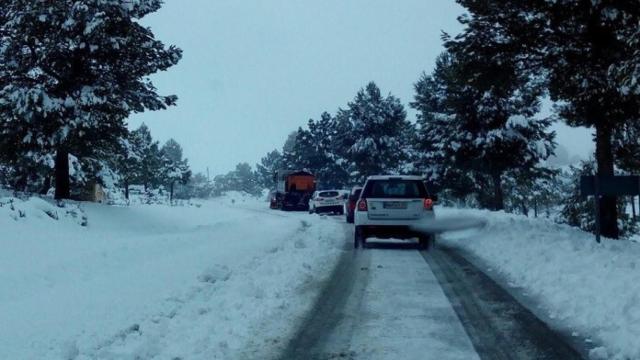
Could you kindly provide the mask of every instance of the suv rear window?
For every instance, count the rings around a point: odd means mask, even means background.
[[[326,191],[324,192],[320,192],[318,193],[318,197],[336,197],[340,195],[337,191]]]
[[[395,180],[391,179],[389,180],[371,180],[367,182],[362,197],[367,198],[427,198],[427,191],[423,182],[418,180]]]

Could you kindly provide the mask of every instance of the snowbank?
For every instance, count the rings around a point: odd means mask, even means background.
[[[441,209],[439,216],[472,216],[484,218],[488,223],[482,230],[472,230],[442,235],[443,243],[470,251],[481,258],[515,285],[520,286],[543,303],[551,318],[558,320],[583,334],[588,334],[604,346],[593,350],[590,355],[595,358],[636,359],[640,358],[640,298],[640,244],[629,241],[604,240],[600,245],[596,243],[593,235],[564,225],[560,225],[547,220],[528,218],[522,216],[484,211]]]
[[[87,219],[82,210],[77,204],[71,203],[61,203],[57,206],[50,201],[36,197],[32,197],[25,200],[14,197],[0,197],[0,225],[8,217],[16,222],[20,222],[25,225],[18,225],[14,224],[3,226],[3,229],[8,232],[15,228],[19,228],[29,226],[35,222],[45,225],[57,226],[52,221],[60,221],[66,223],[71,223],[86,226]]]
[[[319,284],[329,273],[344,243],[344,225],[330,219],[268,210],[264,202],[237,194],[230,195],[194,206],[172,207],[161,205],[141,205],[122,207],[88,204],[81,205],[89,219],[87,226],[50,219],[40,208],[51,210],[57,206],[33,199],[24,203],[29,209],[25,218],[14,219],[0,212],[0,249],[0,359],[127,359],[144,358],[181,359],[251,358],[262,357],[283,342],[292,330],[291,323],[307,310],[320,288]],[[41,219],[35,216],[39,210],[44,214]]]

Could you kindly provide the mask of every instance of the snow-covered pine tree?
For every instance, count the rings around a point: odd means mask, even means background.
[[[296,132],[292,133],[294,136],[289,136],[283,148],[283,163],[287,169],[294,170],[301,170],[305,169],[311,171],[308,167],[314,157],[311,153],[313,150],[311,136],[310,132],[306,129],[299,127]]]
[[[423,76],[416,85],[416,96],[412,106],[419,111],[419,130],[420,146],[425,153],[422,166],[446,187],[453,181],[453,189],[462,195],[464,187],[472,183],[481,203],[490,198],[490,208],[501,211],[504,207],[503,178],[506,172],[517,169],[532,169],[554,152],[554,133],[548,131],[550,120],[533,118],[539,108],[538,96],[541,90],[525,75],[519,75],[518,69],[505,63],[483,62],[468,58],[462,61],[456,56],[446,52],[438,60],[432,76]]]
[[[174,197],[174,193],[176,182],[183,185],[188,182],[192,174],[188,164],[188,160],[183,157],[183,151],[181,146],[175,139],[169,139],[163,146],[161,150],[162,158],[162,166],[160,170],[162,183],[168,187],[170,192],[170,202],[173,202]]]
[[[622,170],[624,173],[634,175],[640,175],[640,120],[638,121],[625,124],[616,128],[614,132],[614,141],[616,165],[618,169]],[[636,206],[636,197],[632,196],[630,199],[634,221],[637,217],[638,209]]]
[[[148,127],[143,123],[139,128],[131,132],[130,145],[131,143],[133,154],[140,159],[134,162],[134,182],[139,185],[143,185],[145,191],[158,187],[163,183],[162,178],[163,156],[158,141],[154,141]]]
[[[445,197],[452,197],[459,201],[478,191],[478,187],[469,168],[455,165],[451,156],[457,149],[458,143],[447,141],[450,137],[451,124],[455,121],[456,108],[448,103],[448,94],[456,92],[455,85],[465,85],[456,81],[453,60],[449,54],[445,53],[436,58],[435,70],[432,75],[423,74],[419,80],[414,86],[416,96],[410,106],[417,110],[417,129],[413,147],[417,150],[414,159],[416,169],[426,176],[427,180],[439,189]],[[461,90],[456,91],[462,95]]]
[[[58,0],[54,1],[6,0],[0,8],[0,84],[0,108],[3,138],[18,139],[51,156],[55,155],[55,172],[56,198],[68,198],[70,194],[69,173],[69,156],[76,142],[89,146],[85,138],[86,134],[98,129],[106,139],[109,131],[122,128],[125,120],[132,112],[163,109],[177,101],[175,96],[159,96],[147,76],[175,65],[181,59],[181,50],[172,46],[168,47],[154,38],[153,32],[139,24],[139,19],[161,8],[162,0]]]
[[[129,200],[129,194],[130,186],[134,183],[135,179],[140,178],[140,174],[142,155],[139,151],[142,148],[136,144],[133,132],[128,132],[125,138],[121,139],[119,150],[115,157],[116,165],[116,169],[120,177],[120,186],[124,189],[125,199]]]
[[[568,125],[592,127],[595,131],[597,174],[604,176],[614,175],[614,150],[612,140],[614,129],[625,123],[638,121],[638,91],[637,74],[640,64],[637,45],[640,13],[636,0],[605,1],[567,1],[561,2],[541,0],[517,1],[489,0],[484,1],[458,0],[470,14],[462,19],[467,28],[456,40],[464,42],[469,37],[479,39],[481,43],[495,44],[491,57],[499,61],[516,62],[523,64],[519,67],[546,76],[551,99],[559,102],[558,112]],[[603,196],[600,210],[603,235],[617,239],[618,229],[616,199],[612,196]],[[485,57],[487,53],[469,48],[467,54],[480,58]]]
[[[398,99],[392,95],[382,96],[379,88],[374,82],[370,82],[367,86],[359,91],[352,102],[348,103],[348,108],[339,113],[338,123],[336,129],[340,132],[349,131],[349,135],[338,138],[345,142],[337,145],[344,148],[344,157],[348,162],[348,167],[352,183],[362,184],[367,176],[388,173],[396,173],[401,171],[407,156],[406,150],[410,145],[410,140],[404,136],[411,125],[406,119],[406,111]]]
[[[339,157],[332,153],[332,144],[335,140],[336,132],[335,121],[328,112],[324,112],[317,121],[312,119],[308,123],[309,133],[312,145],[311,153],[313,157],[309,169],[316,174],[320,186],[324,188],[340,188],[347,185],[348,181],[348,172],[338,162]]]
[[[275,186],[274,176],[278,170],[282,169],[283,165],[283,158],[281,153],[277,150],[273,150],[265,155],[261,160],[259,164],[256,164],[256,172],[258,184],[263,188],[273,189]]]
[[[213,183],[209,180],[207,176],[201,173],[197,173],[191,177],[180,193],[176,192],[176,198],[183,198],[187,199],[191,198],[206,199],[212,195],[214,190]]]
[[[554,170],[542,167],[537,167],[531,169],[510,171],[505,174],[505,209],[510,212],[520,213],[528,217],[531,211],[534,217],[538,217],[543,210],[549,218],[552,208],[560,205],[560,200],[563,196],[558,177],[558,170]]]
[[[262,190],[258,183],[257,173],[252,170],[251,166],[247,163],[239,163],[234,170],[224,175],[219,175],[214,178],[214,195],[220,195],[227,191],[239,191],[254,195],[259,195]]]

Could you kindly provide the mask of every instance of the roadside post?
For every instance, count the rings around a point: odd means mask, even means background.
[[[580,185],[581,196],[585,197],[590,196],[594,196],[595,219],[596,235],[596,240],[599,244],[601,240],[600,205],[601,196],[607,195],[612,196],[633,196],[640,195],[640,176],[581,176]]]

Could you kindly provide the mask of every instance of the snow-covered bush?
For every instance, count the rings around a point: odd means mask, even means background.
[[[83,226],[87,226],[88,220],[84,212],[79,205],[73,203],[57,202],[55,205],[47,200],[37,197],[28,197],[23,199],[16,197],[0,197],[0,219],[7,216],[15,221],[23,221],[27,222],[34,221],[68,221]]]

